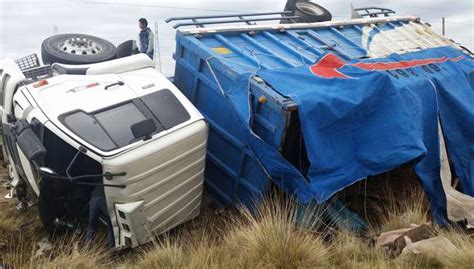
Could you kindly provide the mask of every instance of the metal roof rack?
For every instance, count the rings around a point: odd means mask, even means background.
[[[172,17],[165,20],[166,24],[172,21],[185,21],[189,20],[192,22],[181,22],[174,25],[173,26],[174,29],[184,26],[195,26],[198,28],[202,28],[207,25],[214,24],[221,24],[236,23],[243,22],[249,25],[256,25],[256,22],[261,21],[272,21],[276,20],[285,21],[295,21],[301,18],[298,16],[294,16],[294,13],[291,11],[285,11],[283,12],[277,12],[255,13],[230,14],[228,15],[206,16],[200,16],[178,17]],[[217,19],[221,19],[224,18],[229,18],[225,20],[215,20]],[[273,15],[280,15],[278,16],[271,16]]]
[[[375,17],[379,17],[379,15],[384,15],[385,17],[389,17],[391,13],[392,14],[395,14],[396,12],[394,10],[386,8],[376,7],[363,7],[361,8],[356,8],[354,9],[360,17],[369,17],[373,18]]]
[[[52,77],[52,70],[50,65],[41,66],[37,54],[32,54],[21,58],[15,61],[17,65],[23,73],[26,78],[25,82],[31,83],[38,80],[47,78]]]
[[[15,61],[16,65],[17,64],[21,71],[24,71],[33,68],[39,67],[40,65],[39,60],[37,54],[33,54],[26,56]]]
[[[43,66],[39,66],[25,70],[23,72],[27,82],[30,83],[43,79],[45,79],[49,78],[53,76],[52,70],[50,65],[47,65]]]

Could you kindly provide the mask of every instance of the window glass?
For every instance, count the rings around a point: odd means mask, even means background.
[[[128,103],[123,105],[100,112],[95,114],[96,118],[106,131],[115,143],[120,147],[130,144],[134,139],[133,134],[131,130],[131,126],[136,123],[140,122],[146,119],[144,115],[140,111],[133,103]]]
[[[158,119],[165,129],[169,129],[190,119],[190,115],[179,101],[170,90],[165,89],[142,97],[142,99],[145,104],[152,112],[157,119]]]
[[[115,148],[115,145],[98,123],[93,117],[81,111],[79,111],[72,114],[67,115],[64,119],[64,124],[72,130],[75,133],[80,137],[95,146],[103,150],[110,150]]]
[[[87,142],[104,151],[109,151],[132,143],[135,139],[131,129],[131,126],[148,118],[154,118],[157,129],[155,133],[160,133],[163,129],[169,129],[190,119],[190,115],[179,101],[170,90],[162,90],[142,97],[142,103],[136,100],[117,106],[91,114],[79,111],[60,117],[61,121],[72,131]]]

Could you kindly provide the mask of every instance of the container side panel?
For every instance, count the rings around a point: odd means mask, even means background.
[[[245,138],[234,120],[236,118],[234,109],[227,97],[222,94],[222,90],[227,91],[235,73],[244,72],[246,67],[240,63],[252,65],[252,61],[244,56],[243,51],[249,48],[257,50],[262,48],[251,44],[246,39],[239,36],[234,36],[229,38],[238,45],[232,47],[212,39],[201,38],[198,43],[194,37],[181,37],[178,46],[182,47],[176,53],[176,66],[175,83],[182,92],[188,97],[204,116],[209,124],[209,132],[205,179],[207,191],[220,204],[227,205],[241,203],[251,207],[254,200],[264,195],[269,187],[270,182],[259,164],[247,149],[244,143]],[[216,59],[209,60],[211,52],[216,54]],[[232,63],[226,59],[231,59],[237,63]],[[275,65],[278,60],[274,60]]]

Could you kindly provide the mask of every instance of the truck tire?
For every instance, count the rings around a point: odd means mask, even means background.
[[[318,22],[329,21],[332,19],[332,15],[328,10],[321,6],[312,2],[296,2],[295,5],[295,11],[294,15],[300,17],[302,22],[310,23],[314,22]]]
[[[60,63],[67,64],[89,64],[107,61],[116,58],[116,48],[113,44],[106,40],[98,37],[81,34],[71,33],[69,34],[60,34],[49,37],[42,42],[41,50],[42,58],[44,64]]]
[[[288,0],[285,7],[284,11],[293,11],[295,16],[299,16],[301,18],[300,21],[308,23],[315,22],[330,21],[332,18],[332,14],[328,10],[321,6],[315,3],[310,0]]]

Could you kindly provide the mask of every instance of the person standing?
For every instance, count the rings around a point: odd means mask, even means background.
[[[152,30],[148,27],[148,23],[146,19],[144,18],[140,18],[138,22],[139,22],[139,26],[140,30],[139,35],[139,53],[143,53],[147,54],[153,61],[154,45],[154,36]]]

